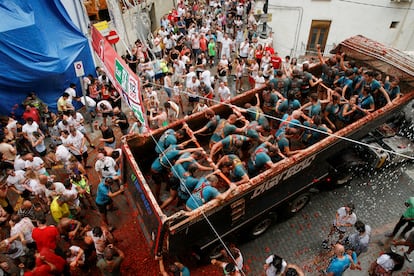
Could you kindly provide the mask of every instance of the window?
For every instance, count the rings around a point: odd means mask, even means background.
[[[399,23],[399,21],[392,21],[389,28],[392,29],[397,28],[397,27]]]
[[[331,21],[319,20],[312,20],[312,22],[308,40],[307,47],[307,51],[311,54],[313,53],[311,52],[316,52],[316,45],[319,44],[321,45],[321,51],[323,52],[325,48],[327,39],[329,32]]]

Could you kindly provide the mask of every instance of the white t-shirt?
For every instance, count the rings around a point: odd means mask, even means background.
[[[206,85],[207,86],[211,88],[211,72],[209,70],[205,70],[201,73],[200,77],[200,81],[203,81]]]
[[[39,125],[35,122],[33,120],[33,123],[31,125],[27,123],[23,125],[22,130],[22,132],[26,133],[29,137],[31,137],[33,133],[34,132],[39,130]]]
[[[46,189],[44,185],[40,184],[38,180],[32,179],[30,179],[28,183],[30,188],[32,189],[34,194],[37,195],[41,195],[46,193]]]
[[[109,112],[113,110],[113,109],[110,103],[106,100],[103,100],[99,102],[98,103],[96,109],[98,110],[96,111],[103,112],[103,108],[102,110],[101,105],[102,104],[106,107],[105,112]]]
[[[70,144],[72,144],[71,150],[74,155],[80,155],[84,152],[88,151],[87,150],[87,148],[85,144],[84,143],[82,147],[82,141],[83,143],[84,136],[81,132],[77,130],[76,133],[76,135],[74,137],[71,133],[68,138]],[[79,151],[82,150],[82,153]]]
[[[186,78],[186,88],[187,88],[191,87],[192,79],[192,77],[196,76],[196,72],[195,71],[187,73]]]
[[[66,164],[69,160],[72,155],[64,145],[59,145],[58,147],[57,145],[55,156],[56,154],[56,160],[59,161],[60,161]]]
[[[69,96],[67,100],[68,103],[72,103],[73,98],[77,97],[76,96],[76,90],[74,88],[68,87],[64,92],[68,94]]]
[[[85,99],[86,97],[86,102],[88,107],[92,107],[92,108],[96,107],[96,103],[93,99],[88,96],[82,96],[80,99],[82,104],[85,105]]]
[[[25,160],[24,160],[19,156],[21,155],[17,155],[15,160],[14,163],[14,167],[15,171],[20,170],[25,170],[26,166],[26,164]]]
[[[337,210],[338,215],[338,219],[336,221],[335,225],[340,224],[349,224],[347,223],[354,225],[357,219],[355,213],[348,215],[345,207],[342,207]],[[340,226],[339,229],[344,232],[347,228],[343,226]]]
[[[261,77],[257,75],[254,79],[255,81],[255,88],[259,88],[263,86],[264,84],[265,86],[265,79],[262,75]]]
[[[115,160],[111,157],[107,156],[105,156],[103,160],[97,160],[95,164],[95,170],[102,175],[103,178],[115,176],[117,173],[115,167],[116,169],[116,164]]]
[[[231,97],[231,93],[228,87],[224,86],[223,88],[221,87],[219,87],[217,91],[219,95],[221,100],[224,101],[229,100]]]
[[[26,169],[30,168],[34,169],[44,164],[44,162],[41,158],[36,156],[37,157],[33,157],[33,161],[26,160],[25,165]],[[46,169],[44,167],[39,169],[36,171],[40,174],[44,174],[46,173]]]
[[[9,175],[6,180],[6,181],[9,186],[13,186],[19,191],[23,192],[25,189],[22,184],[25,178],[25,172],[22,170],[16,170],[15,172],[15,176]]]

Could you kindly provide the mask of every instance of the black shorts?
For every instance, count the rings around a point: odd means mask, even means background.
[[[102,205],[100,204],[98,204],[95,202],[98,208],[99,213],[104,214],[106,215],[107,213],[107,206],[111,205],[112,203],[112,199],[110,199],[107,203]]]
[[[167,183],[169,188],[173,190],[177,191],[180,185],[180,180],[177,178],[175,177],[171,177],[169,178]]]
[[[81,162],[83,160],[87,160],[88,156],[88,154],[86,150],[82,155],[79,155],[73,154],[78,161]]]
[[[199,97],[195,97],[189,96],[189,100],[190,104],[192,102],[199,102]]]

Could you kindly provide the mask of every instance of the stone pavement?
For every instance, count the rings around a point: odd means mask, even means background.
[[[349,202],[353,202],[356,207],[355,213],[359,219],[372,227],[371,243],[368,252],[361,254],[359,259],[363,271],[353,271],[349,270],[343,275],[368,275],[367,271],[369,266],[381,253],[389,250],[389,239],[383,235],[392,229],[405,209],[404,202],[408,197],[414,195],[414,181],[411,177],[414,171],[414,166],[410,164],[405,164],[386,169],[380,172],[371,172],[353,180],[350,185],[327,191],[322,191],[313,195],[309,204],[296,216],[282,222],[277,223],[258,239],[239,245],[245,260],[247,275],[263,275],[263,263],[266,257],[273,253],[284,257],[289,262],[298,264],[303,268],[307,275],[320,275],[320,270],[325,269],[329,261],[326,250],[321,249],[321,242],[328,234],[330,225],[338,208]],[[404,268],[393,275],[407,275],[409,270],[414,270],[414,263],[406,262]],[[399,251],[402,255],[405,250],[399,246]]]

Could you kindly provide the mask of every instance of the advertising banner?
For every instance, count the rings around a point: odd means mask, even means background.
[[[114,86],[123,97],[128,105],[134,113],[137,119],[141,122],[143,126],[147,126],[144,109],[141,96],[140,87],[140,81],[138,77],[129,67],[116,52],[111,45],[93,25],[92,27],[92,46],[95,52],[101,61],[102,66],[108,77],[110,79]]]

